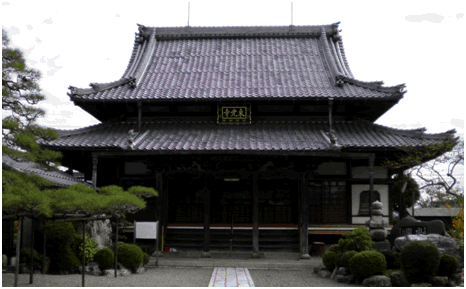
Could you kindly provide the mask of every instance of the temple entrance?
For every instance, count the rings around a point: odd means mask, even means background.
[[[249,180],[232,179],[234,181],[217,180],[215,188],[211,190],[211,225],[233,226],[237,225],[246,226],[252,224],[252,193],[250,189],[251,185]]]

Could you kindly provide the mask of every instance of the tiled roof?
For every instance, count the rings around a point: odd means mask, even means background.
[[[239,125],[220,125],[211,120],[199,120],[174,119],[149,122],[143,122],[139,134],[137,122],[109,122],[73,131],[60,131],[61,138],[44,145],[60,149],[109,149],[141,151],[175,152],[218,152],[222,151],[237,152],[265,152],[269,151],[302,152],[331,150],[332,146],[326,133],[329,127],[328,122],[324,120],[307,120],[255,121],[251,124]],[[452,136],[453,132],[449,132],[441,134],[426,134],[421,130],[398,130],[385,127],[361,120],[352,121],[334,120],[333,125],[338,143],[343,149],[352,148],[391,148],[403,146],[419,146],[442,143],[445,137]],[[127,141],[132,137],[132,145]]]
[[[453,207],[449,209],[445,207],[443,208],[423,208],[415,209],[414,213],[414,217],[444,217],[457,216],[459,213],[460,208]],[[409,214],[411,215],[412,211],[412,208],[407,208]]]
[[[90,89],[71,88],[70,96],[73,101],[91,100],[100,101],[211,99],[232,99],[259,98],[263,99],[282,98],[393,98],[398,99],[402,97],[404,86],[383,87],[381,82],[363,82],[354,78],[347,62],[337,24],[320,26],[237,27],[194,27],[162,28],[141,26],[136,38],[129,64],[121,79],[110,83],[92,83]]]
[[[54,183],[54,185],[61,187],[66,187],[70,186],[74,184],[82,184],[87,186],[91,186],[91,185],[60,171],[55,171],[47,170],[36,163],[29,161],[19,161],[12,158],[6,154],[2,154],[2,163],[6,165],[12,169],[16,171],[24,173],[33,174],[41,177]]]

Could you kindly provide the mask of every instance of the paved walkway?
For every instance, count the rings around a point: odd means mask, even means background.
[[[210,282],[208,287],[254,287],[254,283],[250,274],[247,268],[214,268]]]

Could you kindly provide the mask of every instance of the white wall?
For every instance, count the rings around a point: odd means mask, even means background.
[[[346,175],[346,163],[342,162],[324,162],[318,166],[317,172],[321,175]]]
[[[369,168],[368,166],[364,166],[362,167],[352,167],[352,178],[370,179],[369,172]],[[374,166],[374,178],[377,179],[385,179],[388,177],[388,173],[387,168],[379,166]]]
[[[370,184],[355,184],[351,186],[352,198],[352,216],[356,216],[359,213],[360,197],[361,192],[370,190]],[[389,219],[389,188],[387,184],[379,184],[374,186],[374,191],[378,191],[380,195],[381,201],[383,205],[383,211],[382,209],[383,214],[384,218],[388,225]],[[363,224],[370,219],[367,215],[363,217],[352,217],[352,224]]]

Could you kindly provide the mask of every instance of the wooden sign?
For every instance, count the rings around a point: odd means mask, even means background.
[[[251,108],[250,104],[232,105],[223,104],[219,104],[217,111],[217,123],[230,124],[251,123]]]
[[[157,232],[158,222],[135,222],[135,238],[138,239],[157,239]]]

